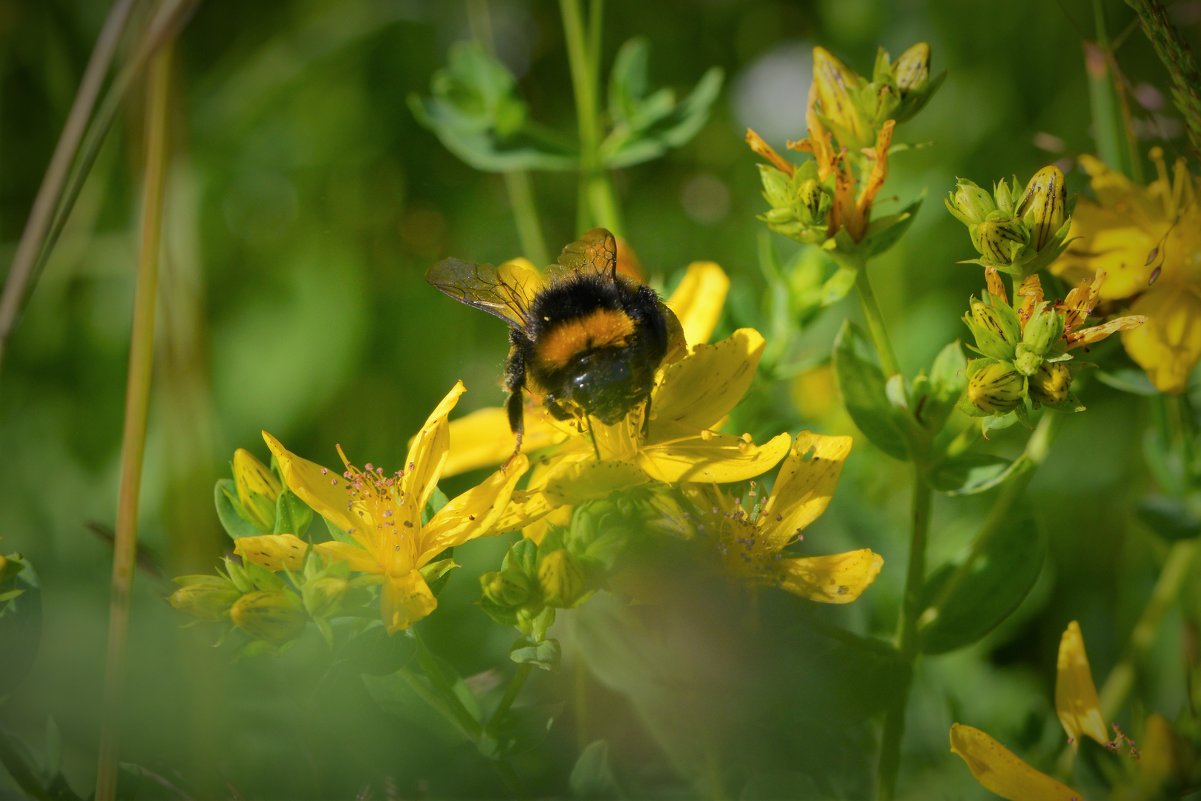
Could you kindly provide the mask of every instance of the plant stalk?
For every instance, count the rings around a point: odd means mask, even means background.
[[[865,318],[869,333],[875,347],[886,377],[900,373],[899,363],[894,352],[884,324],[883,317],[866,271],[866,262],[860,262],[855,284],[862,312]]]
[[[925,577],[926,554],[932,501],[932,491],[920,465],[914,465],[915,472],[911,510],[911,532],[908,564],[897,637],[898,652],[909,667],[908,677],[897,698],[886,713],[882,735],[878,777],[877,798],[881,801],[889,801],[894,797],[909,693],[913,670],[918,654],[917,619],[922,610],[922,595]]]
[[[560,4],[577,112],[580,148],[580,173],[581,227],[599,224],[620,237],[624,231],[614,190],[600,160],[601,127],[599,114],[598,79],[603,0],[592,0],[590,8],[590,31],[585,33],[580,0],[560,0]]]
[[[145,125],[146,149],[140,243],[127,384],[111,590],[109,628],[105,670],[104,697],[95,801],[112,801],[116,796],[118,765],[118,736],[131,592],[137,549],[137,519],[149,405],[154,345],[155,311],[161,243],[164,189],[166,174],[172,44],[168,44],[156,53],[149,70]]]

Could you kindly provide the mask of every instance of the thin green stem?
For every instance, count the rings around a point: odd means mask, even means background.
[[[922,609],[922,595],[925,578],[926,555],[932,500],[932,490],[920,466],[915,466],[915,471],[911,510],[911,530],[909,558],[897,636],[898,652],[909,667],[908,676],[896,699],[886,713],[882,735],[878,776],[877,799],[888,801],[894,797],[912,672],[918,653],[917,619]]]
[[[1136,665],[1151,646],[1165,616],[1175,603],[1186,580],[1190,574],[1198,552],[1198,541],[1194,539],[1174,543],[1169,551],[1159,577],[1149,599],[1133,629],[1120,661],[1109,673],[1099,693],[1100,705],[1105,719],[1112,719],[1120,709],[1133,685]]]
[[[1107,32],[1105,16],[1101,0],[1094,0],[1093,5],[1097,42],[1084,42],[1084,51],[1094,135],[1098,154],[1105,163],[1141,183],[1141,165],[1133,145],[1130,116],[1118,73],[1111,43]]]
[[[519,695],[531,671],[531,665],[527,663],[521,663],[515,672],[505,692],[489,720],[487,726],[489,730],[494,729],[503,719]]]
[[[153,58],[148,76],[148,100],[146,110],[146,152],[140,246],[133,318],[122,445],[122,465],[117,510],[104,690],[104,698],[95,801],[113,801],[116,795],[118,764],[118,723],[122,697],[125,647],[127,639],[131,588],[137,552],[137,517],[149,405],[154,346],[155,306],[160,258],[164,190],[167,168],[167,138],[172,47],[169,43]]]
[[[560,0],[560,4],[577,112],[580,148],[580,181],[581,217],[606,228],[620,236],[624,231],[614,190],[600,160],[601,129],[600,124],[598,82],[602,0],[593,0],[590,12],[590,31],[585,32],[580,0]]]
[[[2,362],[5,345],[18,317],[40,251],[67,178],[70,165],[78,149],[133,5],[132,0],[116,0],[109,12],[90,57],[64,126],[34,200],[29,217],[18,244],[0,299],[0,362]]]
[[[858,274],[855,285],[870,336],[876,349],[886,377],[900,373],[899,363],[893,350],[881,312],[867,274],[866,262],[859,264]]]

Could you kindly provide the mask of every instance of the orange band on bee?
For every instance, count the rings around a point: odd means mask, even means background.
[[[565,321],[546,333],[539,339],[536,350],[539,361],[552,368],[562,368],[578,355],[591,349],[624,345],[628,337],[634,333],[635,328],[633,320],[623,311],[611,309],[598,309],[584,316]]]

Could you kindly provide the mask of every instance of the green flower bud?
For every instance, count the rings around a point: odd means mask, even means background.
[[[1066,191],[1064,174],[1057,166],[1049,165],[1038,171],[1031,179],[1016,210],[1016,214],[1031,230],[1036,251],[1041,251],[1063,225],[1066,219]]]
[[[203,621],[214,622],[225,619],[232,605],[238,600],[240,593],[228,579],[214,575],[183,576],[176,581],[187,582],[169,597],[169,603],[175,608],[185,612]]]
[[[1023,330],[1022,342],[1031,350],[1041,356],[1045,356],[1053,352],[1060,341],[1064,331],[1064,318],[1059,312],[1044,302],[1038,305],[1032,313]]]
[[[1014,214],[1014,199],[1013,192],[1016,187],[1016,177],[1014,180],[1014,189],[1012,189],[1006,180],[1002,179],[995,184],[993,192],[996,208],[1007,216],[1019,216]]]
[[[500,607],[513,608],[522,606],[531,600],[534,594],[530,578],[523,572],[513,569],[506,569],[499,571],[494,571],[481,576],[481,589],[485,598]]]
[[[269,532],[274,529],[277,501],[283,487],[271,470],[247,451],[239,448],[235,452],[233,458],[233,475],[239,501],[250,522],[261,531]]]
[[[989,213],[996,209],[992,196],[988,192],[969,180],[965,179],[959,179],[956,189],[948,195],[945,201],[948,210],[958,219],[965,224],[970,225],[983,222]]]
[[[906,50],[893,65],[893,78],[902,95],[922,90],[928,82],[931,51],[928,43],[919,42]]]
[[[1013,410],[1021,405],[1026,391],[1026,378],[1007,362],[992,361],[972,374],[968,383],[967,393],[968,399],[974,407],[986,414],[1002,414]]]
[[[318,576],[305,582],[301,590],[304,607],[314,619],[330,617],[338,612],[342,599],[346,593],[349,586],[348,579],[332,576]]]
[[[970,313],[965,320],[975,339],[977,348],[985,355],[998,360],[1007,360],[1013,357],[1014,348],[1021,338],[1021,329],[1019,320],[1015,311],[1007,305],[1000,303],[987,302],[973,298],[971,302]]]
[[[1029,380],[1029,392],[1032,399],[1042,404],[1052,406],[1058,405],[1068,400],[1072,381],[1072,375],[1066,363],[1062,362],[1042,364],[1039,369]]]
[[[294,593],[286,591],[255,591],[241,596],[230,609],[230,617],[234,625],[253,637],[277,646],[283,645],[299,636],[303,630],[307,619],[302,603]]]
[[[1016,219],[997,218],[984,221],[969,228],[973,245],[982,256],[985,263],[1001,266],[1010,265],[1025,246],[1029,237],[1027,229]]]
[[[1040,369],[1044,362],[1044,355],[1024,343],[1020,343],[1015,350],[1015,356],[1013,362],[1016,369],[1024,375],[1029,376],[1033,375]]]
[[[773,209],[787,208],[791,205],[790,186],[790,177],[780,170],[770,165],[760,164],[759,169],[764,198]]]
[[[830,192],[818,181],[814,179],[808,179],[801,184],[798,190],[798,199],[803,212],[802,219],[810,225],[825,225],[829,213],[833,204],[833,198]]]
[[[583,572],[575,558],[564,549],[559,549],[540,557],[538,565],[538,578],[546,604],[553,607],[570,608],[579,602],[585,594],[585,580]]]

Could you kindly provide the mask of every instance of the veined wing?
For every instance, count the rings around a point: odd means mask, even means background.
[[[503,320],[511,326],[524,330],[529,326],[529,303],[536,290],[534,283],[537,277],[532,271],[507,263],[499,268],[491,264],[471,262],[453,258],[448,258],[432,266],[426,273],[427,282],[448,296],[460,302],[487,312]]]
[[[586,271],[608,276],[615,280],[617,267],[617,250],[616,241],[612,233],[603,228],[596,228],[587,232],[578,240],[564,247],[555,264],[547,269],[548,278],[555,279],[576,271]]]

